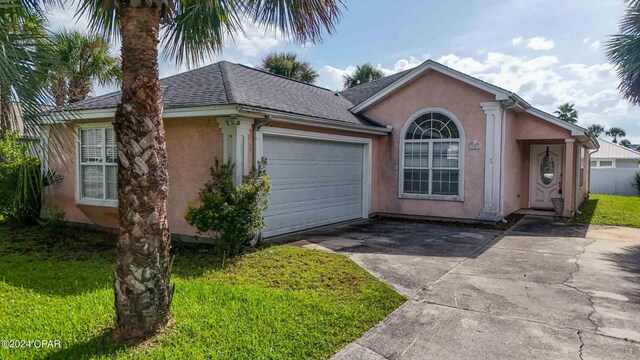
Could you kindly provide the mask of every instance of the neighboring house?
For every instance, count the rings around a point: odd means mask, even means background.
[[[237,164],[234,180],[239,182],[258,158],[267,157],[267,168],[272,184],[265,237],[377,214],[414,217],[498,221],[521,208],[552,208],[551,198],[564,197],[564,215],[572,216],[589,191],[589,152],[598,147],[598,142],[589,132],[535,108],[515,94],[429,60],[414,68],[339,93],[225,61],[163,79],[164,115],[170,178],[169,223],[173,234],[194,235],[194,230],[184,220],[188,207],[198,203],[198,191],[209,178],[209,169],[216,159],[230,159]],[[109,227],[117,227],[116,147],[111,123],[119,100],[119,92],[79,102],[72,107],[78,120],[64,126],[68,132],[78,132],[75,164],[68,167],[64,180],[50,187],[49,202],[65,212],[66,220]]]
[[[590,162],[592,182],[590,189],[592,193],[599,194],[608,194],[632,196],[639,194],[635,185],[635,176],[636,172],[640,171],[640,152],[625,147],[605,140],[599,139],[600,147],[598,151],[592,153]]]

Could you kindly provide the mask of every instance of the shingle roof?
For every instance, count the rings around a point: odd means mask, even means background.
[[[359,125],[381,126],[359,115],[353,114],[348,110],[355,105],[335,91],[300,82],[242,65],[222,61],[204,67],[161,79],[165,108],[176,108],[198,106],[237,104],[307,116]],[[115,108],[120,100],[120,91],[92,98],[75,104],[68,109],[77,110],[102,109]]]
[[[373,81],[351,88],[342,91],[340,94],[352,102],[354,106],[359,104],[402,77],[414,69],[409,69],[385,77],[377,80]]]
[[[640,152],[627,148],[618,144],[613,143],[599,138],[600,148],[597,152],[593,153],[591,157],[594,159],[602,158],[609,159],[640,159]]]

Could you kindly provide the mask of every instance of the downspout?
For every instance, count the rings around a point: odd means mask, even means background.
[[[504,217],[504,211],[503,207],[504,199],[504,176],[505,160],[504,155],[506,151],[506,115],[508,110],[512,109],[518,105],[518,102],[513,100],[504,100],[499,102],[502,109],[501,120],[501,154],[500,156],[502,165],[500,171],[500,199],[499,210],[501,218],[499,222],[506,223],[508,222]]]
[[[588,167],[589,173],[589,180],[587,189],[587,195],[588,197],[590,193],[591,179],[591,171],[590,173],[591,167],[591,156],[599,151],[599,147],[594,150],[596,151],[590,151],[589,154],[589,169]],[[588,133],[593,136],[593,133],[591,132]],[[590,135],[589,137],[591,137]]]

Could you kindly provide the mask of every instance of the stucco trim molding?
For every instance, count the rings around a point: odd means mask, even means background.
[[[478,220],[485,221],[497,221],[501,220],[503,216],[502,201],[502,145],[504,141],[504,134],[503,130],[504,124],[503,113],[504,111],[499,102],[484,102],[480,104],[486,115],[486,129],[485,150],[484,173],[483,202],[483,208],[478,216]]]
[[[232,116],[233,117],[222,117],[217,119],[222,134],[223,142],[223,155],[224,161],[229,161],[235,164],[233,176],[234,184],[238,185],[242,182],[242,178],[249,173],[251,165],[249,159],[249,136],[254,120]]]

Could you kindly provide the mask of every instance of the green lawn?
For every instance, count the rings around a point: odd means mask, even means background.
[[[631,197],[610,195],[590,195],[589,199],[583,203],[580,208],[581,214],[575,217],[574,222],[589,224],[612,225],[640,228],[640,196]]]
[[[0,359],[46,358],[52,359],[103,358],[166,359],[170,358],[207,359],[284,359],[326,359],[344,345],[356,339],[404,302],[405,298],[377,280],[344,256],[285,246],[265,247],[229,262],[222,269],[220,258],[213,249],[205,245],[175,244],[176,259],[173,278],[177,286],[172,311],[175,322],[167,334],[151,346],[125,347],[111,341],[113,296],[111,288],[114,237],[108,234],[76,230],[53,234],[41,228],[14,230],[0,223],[0,339],[48,339],[61,341],[61,348],[0,349]]]

